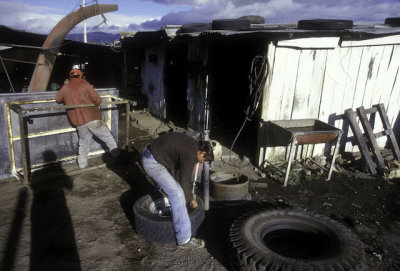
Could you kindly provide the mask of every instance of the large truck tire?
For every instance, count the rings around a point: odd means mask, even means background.
[[[247,20],[251,23],[249,24],[265,24],[265,20],[264,17],[256,15],[245,15],[247,16],[242,16],[237,19],[240,19]]]
[[[230,231],[230,241],[229,256],[233,264],[231,269],[238,270],[302,270],[306,271],[327,270],[333,271],[340,270],[349,270],[360,271],[365,270],[365,258],[363,245],[351,231],[340,224],[328,218],[318,215],[314,215],[301,210],[263,210],[248,216],[239,217],[232,225]]]
[[[206,31],[212,29],[211,24],[207,23],[193,23],[189,24],[186,24],[181,26],[181,27],[177,32],[178,34],[183,33],[193,33]]]
[[[302,20],[298,21],[298,29],[311,30],[341,30],[352,29],[353,27],[353,21],[351,20],[346,20],[326,19],[315,19],[311,20]]]
[[[144,195],[134,203],[133,209],[135,229],[138,234],[142,236],[147,240],[151,242],[162,243],[171,243],[176,242],[168,200],[158,193]],[[204,220],[205,214],[203,201],[197,197],[198,208],[194,209],[188,206],[188,211],[191,222],[192,230],[192,236],[195,236],[198,229]]]
[[[400,17],[390,17],[385,19],[385,24],[389,25],[393,27],[400,27]]]
[[[212,21],[212,29],[215,30],[229,30],[233,31],[249,29],[250,27],[250,21],[247,19],[217,19]]]

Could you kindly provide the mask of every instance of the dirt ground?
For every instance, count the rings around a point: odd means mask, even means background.
[[[149,243],[135,232],[132,210],[134,200],[153,190],[134,163],[138,158],[138,152],[154,135],[171,127],[153,118],[144,112],[135,112],[132,117],[131,138],[132,147],[127,164],[105,165],[101,157],[92,159],[89,169],[79,170],[75,163],[54,167],[45,171],[34,172],[30,187],[25,186],[17,179],[0,180],[0,270],[157,270],[230,270],[226,253],[229,228],[233,221],[241,215],[261,207],[277,208],[298,207],[326,216],[344,225],[357,235],[363,244],[366,257],[366,270],[400,270],[400,184],[398,179],[371,178],[366,175],[352,176],[335,173],[329,182],[318,176],[283,187],[282,182],[257,173],[248,161],[237,160],[231,163],[220,160],[216,161],[214,170],[235,171],[248,176],[250,182],[249,193],[251,200],[229,201],[218,201],[212,199],[204,221],[197,234],[206,241],[206,248],[197,250],[181,250],[174,244]]]

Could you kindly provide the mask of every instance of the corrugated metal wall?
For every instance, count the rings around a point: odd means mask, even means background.
[[[394,35],[375,39],[356,41],[341,41],[339,37],[301,39],[269,43],[267,52],[270,69],[263,97],[261,119],[265,122],[272,120],[283,120],[311,118],[315,118],[342,129],[343,121],[336,118],[337,115],[343,114],[346,109],[355,109],[361,106],[368,108],[375,104],[384,103],[390,122],[393,128],[399,113],[400,103],[399,95],[400,89],[400,35]],[[259,133],[259,164],[265,159],[274,160],[284,158],[287,148],[279,147],[266,148],[265,135],[268,131],[261,126]],[[324,144],[318,144],[314,146],[305,146],[303,152],[310,156],[324,155]],[[346,151],[357,152],[359,148],[353,147],[349,141],[345,147]],[[382,126],[378,114],[374,131],[382,131]],[[386,142],[385,138],[380,138],[378,142],[381,148]],[[352,136],[350,130],[348,137]]]

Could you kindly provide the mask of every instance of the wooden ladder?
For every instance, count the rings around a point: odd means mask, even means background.
[[[352,109],[346,110],[345,114],[348,119],[361,154],[366,161],[368,170],[375,175],[378,171],[382,171],[385,167],[384,160],[376,139],[380,137],[386,136],[395,159],[400,160],[400,151],[395,137],[383,104],[372,105],[372,108],[366,109],[362,106],[357,109],[357,114]],[[374,125],[376,112],[379,113],[384,130],[376,133],[373,132],[373,127]],[[362,133],[357,121],[357,115],[364,130],[364,134]],[[369,119],[367,114],[371,115]]]

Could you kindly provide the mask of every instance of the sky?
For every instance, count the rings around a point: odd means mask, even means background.
[[[379,23],[384,23],[386,17],[400,17],[400,0],[98,0],[98,4],[118,4],[118,11],[104,13],[106,21],[100,16],[91,17],[86,20],[87,32],[98,31],[117,33],[124,31],[132,32],[158,30],[166,25],[182,25],[192,23],[210,23],[216,19],[229,19],[247,15],[258,15],[264,17],[266,23],[295,23],[299,20],[308,19],[343,19],[352,20],[356,23],[368,22]],[[60,20],[74,10],[78,9],[82,4],[82,0],[0,0],[0,24],[16,29],[39,34],[48,34]],[[81,33],[83,29],[83,23],[79,23],[70,33]],[[90,0],[85,0],[86,7],[97,2]]]

